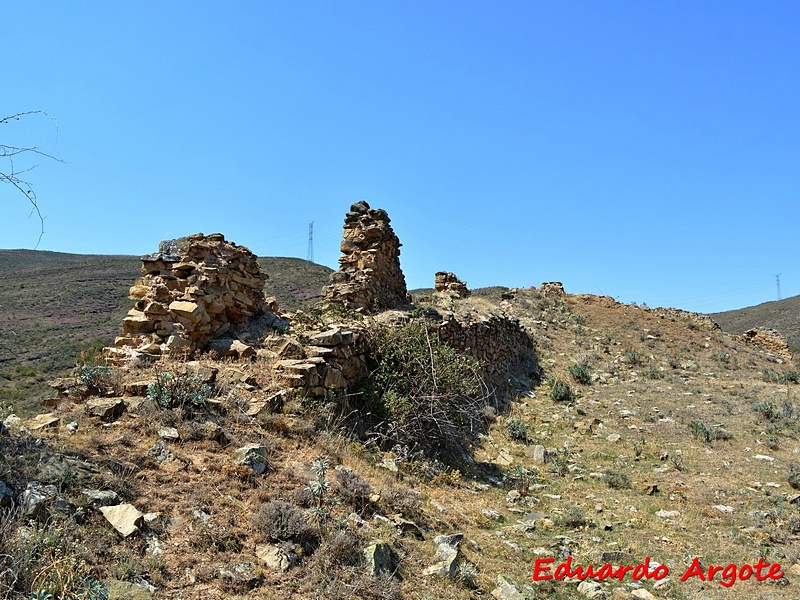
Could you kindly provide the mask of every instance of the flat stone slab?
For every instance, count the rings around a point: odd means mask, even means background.
[[[35,431],[50,427],[56,427],[61,419],[53,413],[38,414],[30,420],[27,426],[31,431]]]
[[[118,505],[100,507],[100,510],[106,519],[123,537],[127,537],[138,531],[139,527],[143,520],[144,515],[131,504],[120,504]]]

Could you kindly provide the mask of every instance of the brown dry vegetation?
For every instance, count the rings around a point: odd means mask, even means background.
[[[342,398],[314,402],[291,398],[273,411],[247,416],[248,400],[261,394],[254,383],[270,379],[259,363],[203,363],[222,369],[213,394],[221,403],[192,415],[145,401],[108,424],[86,415],[82,404],[62,403],[60,427],[19,437],[3,435],[0,478],[17,491],[42,474],[40,458],[47,453],[67,454],[97,465],[97,473],[87,482],[75,475],[56,482],[61,492],[78,504],[83,487],[110,489],[154,518],[138,534],[122,540],[93,508],[86,506],[77,525],[42,523],[38,527],[73,527],[69,544],[80,549],[80,571],[100,579],[145,580],[157,588],[156,598],[367,598],[460,599],[488,597],[502,574],[530,598],[576,598],[576,582],[530,582],[535,559],[571,555],[575,564],[603,564],[603,553],[614,553],[613,564],[636,564],[646,557],[670,567],[669,582],[654,590],[652,581],[640,583],[658,598],[793,598],[800,595],[800,577],[788,572],[800,553],[800,514],[788,476],[800,449],[798,385],[776,379],[799,368],[739,342],[691,315],[619,304],[603,296],[545,296],[533,288],[501,296],[502,290],[453,303],[450,310],[499,310],[519,317],[535,338],[544,377],[540,386],[515,396],[507,413],[494,416],[460,470],[443,469],[430,462],[401,460],[352,438],[333,409]],[[677,581],[695,556],[707,566],[779,561],[787,576],[779,583],[747,581],[726,589],[717,582]],[[321,456],[330,460],[328,517],[316,526],[296,521],[289,534],[275,524],[276,501],[293,505],[306,520],[315,502],[304,488],[316,475],[310,467]],[[465,533],[461,549],[475,571],[458,581],[421,574],[434,560],[434,535]],[[375,538],[390,543],[399,567],[393,579],[366,575],[362,548]],[[299,554],[299,563],[284,574],[261,563],[255,549],[265,543],[284,543]],[[259,476],[233,461],[234,450],[250,442],[268,448],[268,470]],[[251,561],[258,576],[250,590],[219,576],[222,566]],[[181,440],[162,442],[171,455],[160,464],[155,458],[160,428],[176,426]],[[59,570],[57,560],[40,559],[29,567],[42,581]],[[185,368],[171,363],[128,374],[128,380],[153,378],[156,371]],[[6,555],[18,524],[6,519],[0,527]],[[635,589],[629,578],[602,583],[609,596],[615,588]],[[569,385],[572,399],[560,402],[551,397],[558,383]],[[390,522],[400,518],[415,522],[424,539]],[[537,444],[548,450],[548,462],[534,461]],[[73,436],[64,427],[70,421],[79,424]],[[368,525],[361,525],[349,514],[358,513]],[[221,376],[226,367],[242,376]],[[381,465],[397,463],[398,474]],[[156,538],[162,553],[152,552]]]

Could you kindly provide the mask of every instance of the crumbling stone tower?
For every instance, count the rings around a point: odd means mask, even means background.
[[[381,209],[371,209],[364,200],[352,205],[345,218],[339,270],[330,276],[330,284],[326,289],[326,302],[343,304],[345,308],[363,312],[378,308],[387,308],[402,305],[407,302],[407,286],[399,263],[400,243],[391,226],[387,213]]]
[[[260,271],[256,256],[248,249],[225,240],[221,234],[197,234],[160,243],[159,252],[142,257],[142,276],[130,290],[130,296],[135,304],[123,321],[123,334],[115,339],[115,349],[110,349],[110,358],[123,358],[131,351],[153,355],[178,355],[183,351],[204,350],[211,339],[223,335],[232,326],[267,312],[263,291],[267,276]]]

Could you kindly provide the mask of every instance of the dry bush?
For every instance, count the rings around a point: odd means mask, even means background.
[[[408,448],[410,455],[440,460],[448,464],[458,465],[471,452],[470,446],[487,427],[485,412],[488,394],[480,375],[480,368],[475,360],[432,337],[425,321],[413,321],[401,327],[373,326],[369,331],[373,362],[370,377],[364,381],[359,390],[340,405],[352,428],[360,436],[388,450],[400,447]]]
[[[274,542],[283,541],[292,541],[300,544],[306,549],[313,550],[318,544],[318,533],[308,522],[304,513],[295,505],[279,500],[275,500],[270,502],[263,504],[252,518],[253,525],[269,540]]]
[[[368,571],[364,553],[364,541],[354,533],[339,530],[326,539],[315,553],[307,568],[309,585],[323,597],[333,600],[348,600],[352,598],[360,598],[364,600],[393,600],[402,596],[398,582],[389,575],[372,576]]]
[[[336,491],[337,496],[343,501],[352,507],[355,512],[362,516],[369,514],[374,507],[370,499],[372,493],[372,489],[368,481],[354,471],[347,469],[337,469],[334,474],[338,484]]]

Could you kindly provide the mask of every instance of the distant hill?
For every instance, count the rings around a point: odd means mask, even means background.
[[[794,353],[800,349],[800,296],[795,296],[782,300],[769,302],[736,310],[710,314],[709,316],[717,322],[724,331],[734,334],[740,334],[753,327],[766,327],[774,329],[781,333],[787,340]]]
[[[127,292],[140,273],[141,264],[138,256],[85,255],[26,250],[0,250],[0,402],[20,402],[32,406],[50,393],[47,381],[71,369],[83,350],[89,350],[112,344],[114,338],[121,330],[121,320],[132,305]],[[265,286],[265,294],[275,296],[282,309],[294,311],[314,303],[321,297],[321,289],[327,282],[332,269],[296,258],[259,258],[262,269],[270,277]]]

